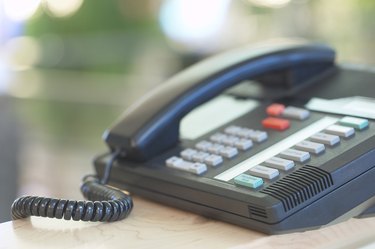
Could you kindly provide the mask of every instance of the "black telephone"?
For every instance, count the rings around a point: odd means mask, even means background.
[[[375,71],[334,64],[335,52],[327,46],[300,42],[287,42],[281,44],[237,49],[205,60],[183,71],[142,98],[124,113],[122,118],[104,133],[104,139],[110,147],[111,153],[97,158],[94,163],[98,176],[106,183],[156,201],[210,217],[271,234],[311,229],[352,217],[365,217],[375,213],[375,100]],[[129,201],[121,209],[131,205]],[[106,199],[96,196],[96,200]]]

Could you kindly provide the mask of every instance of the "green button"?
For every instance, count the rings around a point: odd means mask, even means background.
[[[241,174],[234,178],[234,180],[235,184],[251,188],[255,189],[256,188],[257,188],[263,184],[263,179],[258,177],[256,177],[246,174]]]
[[[356,118],[347,116],[345,117],[344,117],[338,122],[342,125],[352,127],[358,130],[362,130],[366,128],[367,127],[369,123],[367,119]]]

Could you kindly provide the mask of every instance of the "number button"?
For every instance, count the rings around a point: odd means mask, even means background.
[[[201,152],[201,151],[197,153],[192,156],[193,161],[203,163],[205,159],[205,158],[209,156],[209,154],[205,152]]]
[[[207,151],[209,147],[211,147],[213,144],[207,141],[203,140],[204,141],[198,142],[195,146],[196,148],[203,151]]]
[[[210,155],[204,159],[205,163],[211,166],[215,166],[214,167],[219,165],[223,162],[223,158],[221,156],[217,155]]]
[[[238,154],[238,150],[236,148],[227,146],[227,147],[222,148],[220,151],[220,155],[221,155],[226,158],[232,158]]]
[[[182,151],[181,152],[180,154],[183,159],[190,161],[192,160],[194,155],[198,153],[196,150],[188,148],[189,149],[186,149]]]

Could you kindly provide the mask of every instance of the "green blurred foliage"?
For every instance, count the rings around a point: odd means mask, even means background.
[[[163,36],[161,32],[153,9],[149,7],[151,1],[147,0],[132,1],[128,0],[110,0],[106,1],[98,0],[84,0],[83,4],[77,12],[69,16],[63,17],[54,17],[43,4],[37,15],[25,24],[25,35],[33,36],[41,41],[42,56],[37,66],[43,68],[54,68],[68,70],[93,71],[111,73],[127,73],[131,68],[132,62],[147,41],[153,40],[158,41],[163,40]],[[54,56],[54,43],[47,39],[52,36],[56,37],[63,45],[64,50],[61,58],[58,62],[50,63],[50,58]]]
[[[143,0],[139,1],[107,0],[109,1],[97,0],[85,0],[79,10],[71,16],[63,18],[57,18],[50,15],[43,11],[39,17],[33,19],[27,23],[25,30],[26,34],[37,36],[48,33],[55,33],[63,35],[70,35],[97,32],[124,31],[124,32],[134,30],[139,31],[144,30],[148,32],[152,32],[158,29],[153,15],[151,15],[147,12],[139,15],[126,15],[126,13],[137,12],[144,10],[148,3],[148,1]],[[129,8],[128,12],[125,9]]]

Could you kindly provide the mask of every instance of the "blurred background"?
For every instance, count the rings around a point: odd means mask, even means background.
[[[230,48],[280,37],[300,37],[329,44],[338,50],[338,61],[375,65],[375,1],[371,0],[158,0],[63,0],[0,0],[0,201],[0,222],[10,220],[9,208],[12,201],[17,195],[26,194],[51,195],[61,198],[81,198],[79,187],[82,175],[93,172],[91,162],[94,156],[107,150],[101,139],[102,133],[123,110],[143,94],[183,68],[205,57]]]

